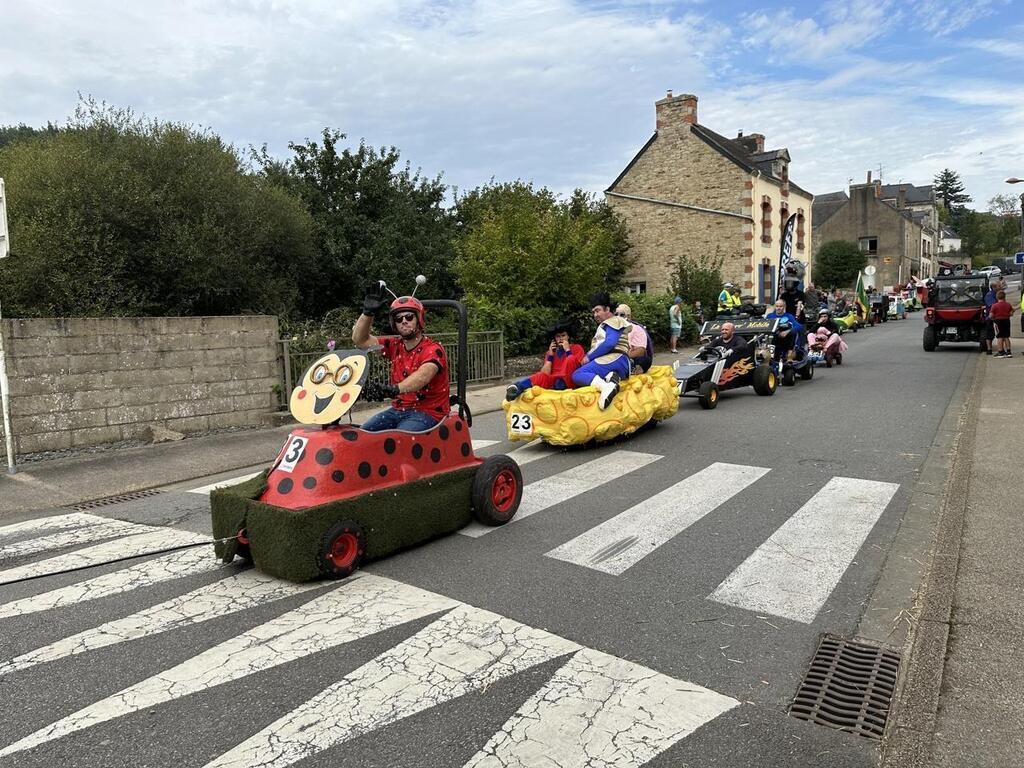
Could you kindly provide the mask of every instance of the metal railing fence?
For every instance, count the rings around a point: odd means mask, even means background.
[[[502,331],[468,332],[467,357],[467,382],[470,384],[501,379],[504,375],[504,343]],[[298,352],[291,349],[291,339],[283,338],[278,341],[279,370],[281,379],[280,405],[286,408],[292,391],[311,364],[328,351]],[[439,333],[429,335],[432,339],[442,344],[448,357],[450,381],[454,384],[458,362],[457,333]],[[390,363],[379,354],[370,355],[371,365],[370,377],[382,383],[390,382]]]

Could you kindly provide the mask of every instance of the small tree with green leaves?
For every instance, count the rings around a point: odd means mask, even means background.
[[[714,256],[705,255],[695,258],[679,257],[674,264],[671,282],[673,294],[680,296],[691,307],[699,300],[706,318],[712,317],[717,309],[717,300],[723,285],[721,270],[724,260],[719,249]]]
[[[866,255],[861,250],[856,242],[842,240],[833,240],[823,243],[814,262],[813,272],[817,286],[831,289],[853,285],[857,275],[867,264],[868,260]]]

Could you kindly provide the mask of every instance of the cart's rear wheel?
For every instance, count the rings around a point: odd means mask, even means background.
[[[714,409],[717,405],[719,397],[717,385],[710,381],[701,382],[698,392],[698,400],[701,407],[706,410]]]
[[[506,455],[488,456],[477,470],[473,480],[471,500],[474,518],[482,524],[492,526],[502,525],[512,519],[518,509],[522,497],[523,485],[521,470],[516,462]]]
[[[345,578],[357,569],[363,558],[366,544],[364,531],[360,525],[350,521],[342,521],[332,525],[322,537],[317,562],[320,570],[326,577],[338,579]]]
[[[811,363],[807,363],[804,367],[800,369],[799,374],[801,378],[805,380],[809,380],[813,378],[814,372],[814,365]]]

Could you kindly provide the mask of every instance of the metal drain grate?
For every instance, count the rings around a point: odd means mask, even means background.
[[[69,506],[76,511],[85,511],[120,503],[152,497],[163,494],[163,490],[145,490],[118,495],[82,503]]]
[[[822,635],[819,646],[789,711],[792,716],[874,739],[882,739],[896,683],[900,657],[897,653],[860,642],[854,642],[830,635]]]

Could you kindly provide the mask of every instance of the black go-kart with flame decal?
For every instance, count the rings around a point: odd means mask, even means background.
[[[721,392],[751,385],[758,395],[767,396],[773,395],[778,386],[778,377],[770,364],[772,356],[772,339],[778,320],[759,317],[728,317],[705,322],[701,329],[701,337],[709,339],[719,335],[724,322],[733,322],[735,336],[746,342],[739,349],[729,349],[707,343],[699,349],[690,362],[683,363],[678,361],[672,366],[677,382],[677,391],[680,397],[696,397],[702,409],[712,409],[717,406]]]

